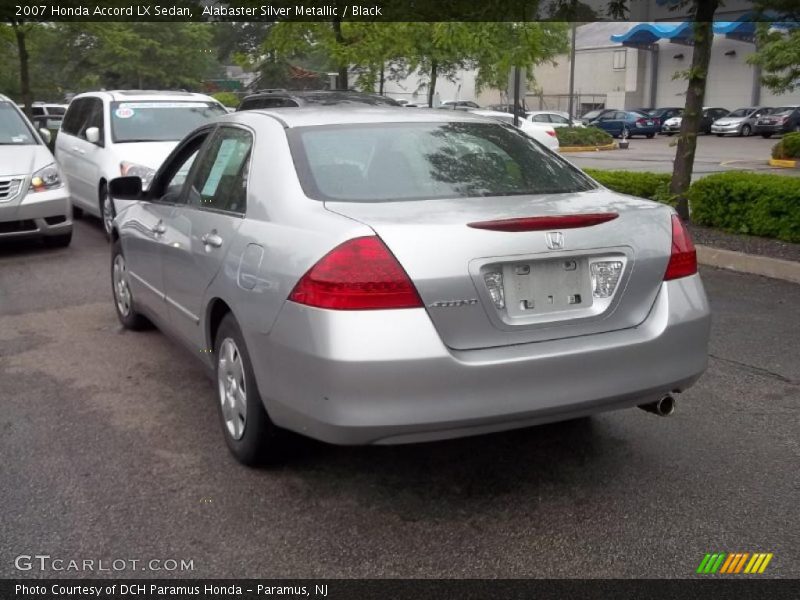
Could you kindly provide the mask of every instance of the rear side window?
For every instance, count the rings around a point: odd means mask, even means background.
[[[197,207],[241,214],[246,213],[246,200],[250,157],[253,141],[252,135],[247,130],[231,127],[220,127],[200,157],[191,181],[188,203]]]
[[[365,202],[560,193],[584,191],[596,188],[593,182],[572,165],[550,153],[531,138],[512,127],[500,123],[453,122],[449,123],[403,123],[361,124],[295,128],[287,132],[301,184],[309,197],[321,200]]]

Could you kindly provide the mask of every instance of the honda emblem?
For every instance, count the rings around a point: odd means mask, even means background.
[[[564,236],[562,232],[554,231],[556,232],[546,232],[546,242],[549,249],[554,250],[560,250],[564,248]]]

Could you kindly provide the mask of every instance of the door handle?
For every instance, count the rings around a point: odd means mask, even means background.
[[[155,234],[156,235],[161,235],[165,233],[166,232],[166,228],[164,224],[163,225],[163,221],[159,220],[151,229],[151,232]]]
[[[218,248],[222,246],[223,242],[222,238],[213,231],[202,235],[201,240],[204,245],[213,247]]]

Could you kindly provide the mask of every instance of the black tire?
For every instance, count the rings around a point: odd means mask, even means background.
[[[654,138],[655,134],[653,133],[649,133],[651,134],[646,134],[646,138],[649,139],[650,139]]]
[[[716,136],[719,137],[723,137],[724,134],[720,133],[717,133]]]
[[[118,255],[124,261],[124,256],[119,238],[112,244],[111,261],[111,271],[112,295],[114,308],[120,322],[124,328],[135,331],[149,328],[151,324],[144,316],[136,311],[134,298],[127,283],[127,275],[125,276],[129,299],[128,304],[129,308],[126,314],[122,309],[118,297],[118,291],[115,279],[115,266]]]
[[[667,132],[664,134],[670,137],[674,135],[674,133],[672,132]]]
[[[752,129],[750,125],[746,124],[744,124],[741,129],[741,131],[740,135],[743,137],[748,137],[752,134]]]
[[[101,220],[107,238],[110,242],[112,238],[111,233],[112,227],[108,217],[112,220],[116,215],[113,202],[108,194],[106,183],[102,183],[99,189],[99,204]],[[106,214],[106,203],[107,203],[109,215]]]
[[[770,133],[763,133],[761,134],[764,139],[768,139],[770,138],[772,134]]]
[[[236,459],[244,465],[253,466],[280,462],[284,458],[285,444],[281,430],[272,423],[262,402],[252,368],[252,364],[239,325],[232,314],[228,313],[221,322],[214,341],[214,365],[217,405],[220,422],[226,444]],[[241,363],[244,380],[246,415],[240,437],[236,438],[229,428],[223,408],[225,401],[220,375],[220,354],[227,340],[232,340]],[[242,382],[238,381],[235,385],[240,386]]]
[[[73,204],[72,207],[72,213],[73,219],[82,219],[84,215],[84,210],[78,207]]]
[[[69,246],[71,242],[72,236],[72,232],[71,229],[68,233],[55,236],[48,236],[43,238],[45,245],[49,247],[56,248],[61,248]]]

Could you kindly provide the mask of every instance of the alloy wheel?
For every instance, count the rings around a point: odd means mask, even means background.
[[[102,215],[104,228],[107,235],[111,234],[113,226],[114,212],[113,204],[111,198],[107,192],[104,192],[104,196],[102,202]]]
[[[131,311],[131,294],[128,282],[127,270],[125,260],[123,254],[117,254],[114,259],[113,266],[113,286],[115,302],[118,310],[123,317],[127,317]]]
[[[241,439],[245,432],[247,413],[247,395],[243,362],[243,358],[233,338],[225,338],[219,346],[217,371],[218,379],[218,390],[223,419],[228,433],[232,439],[237,440]]]

